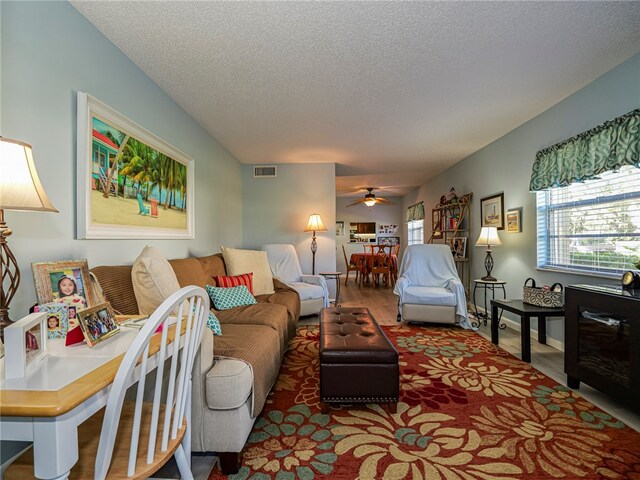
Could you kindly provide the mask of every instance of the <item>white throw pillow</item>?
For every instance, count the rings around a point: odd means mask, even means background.
[[[152,314],[163,301],[171,295],[180,289],[176,275],[170,264],[164,257],[160,250],[154,247],[146,246],[135,261],[132,268],[132,280],[135,298],[138,304],[139,314],[148,315]]]
[[[222,251],[227,271],[227,275],[239,275],[253,272],[253,291],[254,295],[274,294],[274,290],[273,279],[266,251],[261,251],[225,248],[223,245]]]

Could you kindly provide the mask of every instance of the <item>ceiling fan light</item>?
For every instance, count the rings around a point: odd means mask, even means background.
[[[371,207],[375,205],[376,204],[376,200],[374,199],[369,199],[364,202],[364,203],[366,206]]]

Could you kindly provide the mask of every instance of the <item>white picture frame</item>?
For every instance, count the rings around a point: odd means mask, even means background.
[[[46,356],[47,344],[47,328],[46,324],[47,312],[39,312],[30,314],[6,327],[4,331],[5,354],[4,361],[4,379],[20,378],[25,376],[34,369],[41,360]],[[26,334],[29,333],[36,338],[38,347],[35,352],[33,348],[27,348]],[[35,334],[36,330],[40,333]]]
[[[97,99],[84,92],[77,92],[77,224],[76,239],[195,239],[195,184],[194,161],[185,154]],[[173,169],[173,175],[165,174],[160,182],[149,175],[138,176],[135,169],[150,169],[147,163],[126,162],[127,158],[135,158],[134,146],[146,152],[146,158],[163,165],[166,171]],[[115,170],[111,167],[117,159]]]

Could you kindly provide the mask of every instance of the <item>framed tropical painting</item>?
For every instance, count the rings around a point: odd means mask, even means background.
[[[77,239],[148,239],[152,238],[177,239],[194,238],[194,162],[188,156],[103,103],[84,92],[78,92],[77,149]]]

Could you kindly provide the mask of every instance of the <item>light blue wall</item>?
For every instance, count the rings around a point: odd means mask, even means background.
[[[242,217],[243,205],[241,168],[237,160],[210,136],[120,51],[67,2],[2,2],[1,6],[1,135],[32,143],[37,170],[49,197],[60,213],[6,212],[7,222],[14,232],[10,240],[11,247],[20,264],[22,282],[10,312],[12,320],[19,319],[35,298],[30,266],[32,262],[87,258],[90,266],[109,264],[130,264],[146,244],[157,246],[170,258],[217,252],[220,244],[240,247],[242,243]],[[187,154],[195,161],[196,238],[192,240],[74,240],[75,221],[76,91],[87,92]]]
[[[591,128],[603,122],[640,107],[640,54],[630,59],[536,117],[458,163],[440,175],[404,197],[405,208],[422,199],[425,203],[426,216],[429,220],[431,207],[437,203],[440,196],[453,186],[458,193],[473,192],[471,211],[473,221],[470,243],[473,256],[471,279],[483,276],[485,271],[483,265],[486,249],[473,247],[480,231],[480,198],[504,191],[505,209],[523,207],[523,232],[516,234],[499,233],[503,246],[493,249],[495,265],[492,275],[507,281],[507,298],[522,298],[522,285],[527,277],[534,277],[540,285],[560,282],[566,285],[580,283],[612,283],[609,279],[540,271],[536,269],[536,221],[535,194],[529,192],[529,183],[532,165],[537,151]],[[549,336],[561,342],[564,338],[564,324],[562,319],[549,320]]]
[[[244,243],[245,247],[259,249],[263,244],[274,243],[282,243],[293,244],[297,251],[303,273],[311,274],[312,258],[310,247],[312,234],[304,232],[310,214],[318,213],[328,231],[317,233],[316,273],[323,271],[334,271],[336,266],[335,245],[336,196],[335,183],[335,164],[279,164],[277,168],[277,178],[253,178],[253,165],[243,165],[244,209],[243,221]]]

